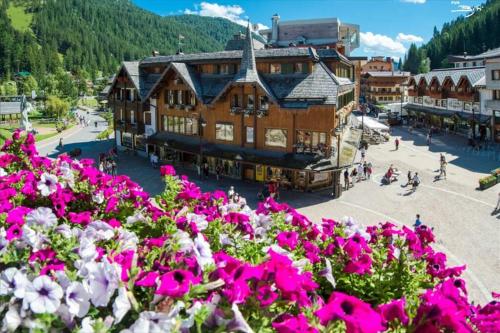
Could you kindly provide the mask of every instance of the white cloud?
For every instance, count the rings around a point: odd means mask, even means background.
[[[229,20],[240,25],[245,26],[248,24],[248,17],[243,15],[245,11],[241,6],[237,5],[223,5],[216,3],[204,2],[199,3],[194,5],[194,10],[188,8],[184,10],[184,14],[199,15],[201,16],[218,17],[224,18]],[[264,29],[268,29],[268,27],[261,23],[257,23],[258,30]]]
[[[404,43],[421,43],[423,42],[423,38],[422,37],[410,34],[399,33],[396,38],[397,41]]]
[[[390,37],[383,35],[379,34],[375,34],[371,32],[361,32],[360,35],[361,46],[364,52],[379,55],[392,56],[397,58],[405,53],[406,49],[404,45],[399,41],[395,40]]]
[[[406,3],[421,4],[425,4],[426,2],[426,0],[402,0],[400,1]]]

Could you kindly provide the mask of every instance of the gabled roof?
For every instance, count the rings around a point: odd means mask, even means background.
[[[449,78],[455,86],[458,84],[461,78],[465,78],[469,81],[472,86],[477,86],[481,84],[481,82],[485,76],[485,67],[475,67],[471,68],[462,68],[444,69],[440,69],[434,70],[424,74],[419,74],[412,77],[419,85],[422,78],[428,86],[430,84],[433,78],[437,78],[439,85],[443,84],[446,79]]]
[[[146,101],[148,94],[151,89],[160,78],[161,75],[156,73],[146,73],[140,70],[140,61],[124,61],[121,66],[119,72],[123,69],[136,89],[138,90],[141,101]],[[113,79],[112,83],[110,84],[110,88],[114,86],[119,75],[116,75]],[[112,91],[109,89],[108,94]]]

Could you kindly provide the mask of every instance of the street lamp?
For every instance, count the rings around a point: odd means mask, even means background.
[[[332,194],[334,198],[338,198],[340,195],[340,190],[336,191],[336,185],[340,186],[340,176],[341,172],[340,167],[340,140],[342,132],[342,130],[339,125],[339,127],[335,128],[334,133],[335,139],[336,137],[337,149],[336,153],[337,161],[337,177],[333,177],[335,174],[335,170],[332,176],[332,183],[333,189]]]

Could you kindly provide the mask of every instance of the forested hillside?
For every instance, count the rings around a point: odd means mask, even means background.
[[[430,41],[418,49],[412,45],[405,61],[404,69],[413,73],[424,72],[430,68],[448,67],[447,56],[453,54],[462,54],[466,52],[469,54],[478,54],[490,49],[500,47],[500,0],[487,0],[481,11],[477,12],[469,18],[461,17],[449,23],[445,23],[440,31],[435,27],[434,34]],[[426,64],[428,57],[431,64]]]
[[[150,54],[154,48],[164,54],[176,52],[178,45],[178,37],[181,33],[186,38],[182,40],[184,52],[222,50],[228,39],[242,27],[224,19],[186,15],[163,17],[141,9],[126,0],[0,0],[0,81],[10,79],[17,71],[27,71],[33,73],[37,79],[48,73],[56,73],[60,68],[75,73],[83,71],[93,77],[101,73],[106,75],[114,72],[121,61],[141,58]]]

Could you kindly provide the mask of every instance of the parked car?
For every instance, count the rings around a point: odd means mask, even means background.
[[[387,124],[388,124],[389,117],[387,113],[383,112],[379,112],[381,113],[378,113],[377,119],[380,123]]]

